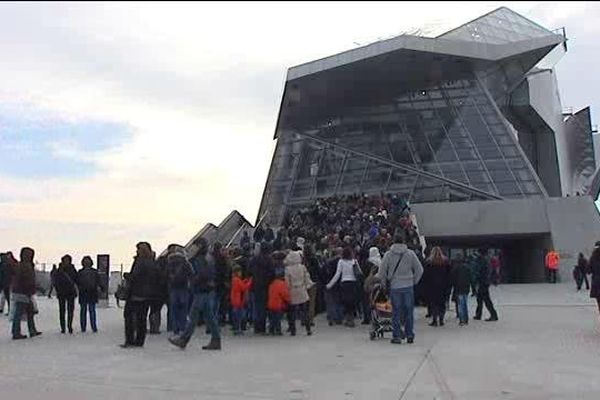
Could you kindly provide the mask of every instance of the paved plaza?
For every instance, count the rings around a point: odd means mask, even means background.
[[[61,335],[58,328],[57,301],[39,297],[41,314],[37,317],[38,328],[45,333],[39,338],[14,342],[10,340],[8,320],[0,320],[0,391],[2,399],[103,399],[328,399],[598,399],[600,395],[600,323],[596,308],[586,292],[576,293],[572,284],[505,285],[491,290],[499,311],[500,322],[471,321],[469,327],[459,327],[452,311],[445,327],[433,328],[426,325],[425,310],[419,307],[416,313],[416,341],[414,345],[390,345],[389,340],[369,341],[366,327],[330,327],[319,317],[313,337],[232,337],[228,329],[225,334],[223,352],[205,352],[200,348],[209,338],[199,329],[185,352],[168,344],[166,333],[149,337],[143,349],[120,349],[117,345],[123,341],[122,310],[113,307],[98,310],[100,333]],[[471,298],[470,315],[474,310],[474,302]],[[76,309],[75,326],[79,322]]]

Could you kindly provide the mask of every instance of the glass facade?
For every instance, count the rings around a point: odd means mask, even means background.
[[[548,47],[496,61],[473,60],[456,56],[406,50],[399,50],[293,79],[287,81],[276,131],[277,144],[262,200],[259,219],[268,212],[270,221],[275,224],[281,221],[287,209],[303,205],[317,198],[343,194],[391,192],[401,195],[414,203],[480,200],[547,196],[547,192],[519,144],[518,133],[500,110],[508,103],[509,94],[531,68],[553,49]],[[477,31],[482,41],[490,45],[554,34],[503,7],[496,11],[443,35],[444,39],[479,41],[471,35]]]

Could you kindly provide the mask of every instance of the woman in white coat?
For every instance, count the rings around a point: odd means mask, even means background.
[[[309,315],[308,310],[309,300],[308,289],[314,285],[306,268],[302,263],[302,257],[300,252],[295,251],[291,251],[284,260],[286,281],[289,287],[290,295],[290,308],[288,312],[288,321],[291,335],[296,336],[296,326],[295,322],[298,317],[306,329],[307,335],[312,335],[311,328],[309,321]]]

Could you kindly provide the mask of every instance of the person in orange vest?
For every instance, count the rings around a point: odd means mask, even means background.
[[[560,256],[558,252],[554,250],[550,250],[546,255],[545,261],[545,265],[548,271],[549,275],[550,283],[556,283],[556,279],[557,271],[559,267],[560,260]]]

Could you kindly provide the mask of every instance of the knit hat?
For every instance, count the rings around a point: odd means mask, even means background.
[[[369,256],[368,261],[377,266],[378,267],[382,266],[381,265],[382,258],[378,248],[376,247],[371,247],[369,250]]]

